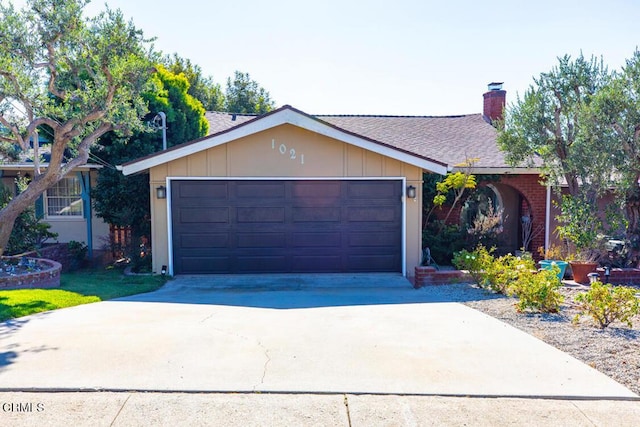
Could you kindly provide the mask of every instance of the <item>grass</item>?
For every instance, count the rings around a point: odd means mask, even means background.
[[[113,269],[108,270],[90,270],[62,274],[60,288],[52,289],[25,289],[0,291],[0,321],[16,318],[40,312],[113,299],[156,290],[165,283],[165,278],[158,276],[124,276],[121,270]]]

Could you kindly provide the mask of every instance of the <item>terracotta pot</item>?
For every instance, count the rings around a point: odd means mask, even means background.
[[[595,262],[579,261],[569,261],[573,275],[573,280],[578,283],[583,284],[588,284],[589,282],[588,274],[595,271],[599,264]]]

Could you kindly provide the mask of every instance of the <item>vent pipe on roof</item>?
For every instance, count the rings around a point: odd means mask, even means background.
[[[486,121],[492,124],[497,120],[502,120],[503,116],[503,112],[506,102],[506,91],[502,90],[503,82],[493,82],[488,84],[488,92],[483,94],[484,100],[483,116]]]

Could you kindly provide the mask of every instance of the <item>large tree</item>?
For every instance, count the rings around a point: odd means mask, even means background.
[[[188,93],[189,84],[184,74],[176,75],[159,65],[152,79],[154,89],[142,95],[148,102],[150,113],[144,120],[150,122],[160,112],[166,113],[167,145],[171,146],[202,137],[208,133],[208,123],[204,117],[205,111],[201,103]],[[94,204],[97,215],[110,224],[132,227],[132,237],[149,236],[150,224],[149,184],[147,175],[123,176],[121,172],[112,167],[106,167],[99,171],[96,191],[94,193]],[[98,157],[111,165],[117,165],[162,150],[162,138],[159,131],[137,131],[128,137],[122,137],[111,133],[100,139],[95,151]]]
[[[640,248],[640,86],[640,51],[636,51],[619,72],[615,72],[610,82],[599,91],[588,111],[589,125],[588,131],[592,139],[599,141],[601,149],[596,155],[607,160],[610,173],[617,181],[613,187],[624,201],[625,215],[627,222],[627,237],[636,243],[635,247],[636,251]]]
[[[576,196],[583,194],[586,189],[585,185],[591,185],[590,194],[599,192],[603,186],[602,168],[594,168],[594,145],[599,142],[591,138],[583,131],[590,118],[585,114],[585,110],[591,103],[596,93],[607,83],[609,75],[601,60],[594,58],[586,59],[581,55],[574,60],[566,54],[550,72],[540,74],[526,92],[523,99],[518,97],[516,103],[508,107],[505,112],[505,121],[498,137],[498,144],[507,156],[507,161],[514,165],[526,163],[532,166],[538,164],[552,184],[558,187],[561,183],[567,185],[569,194]]]
[[[25,190],[14,197],[8,205],[0,210],[0,255],[6,246],[15,220],[20,213],[29,206],[48,188],[60,180],[73,169],[86,163],[91,149],[98,138],[111,130],[125,134],[142,126],[140,119],[147,111],[147,105],[141,94],[146,90],[152,70],[150,59],[152,53],[142,33],[131,22],[127,22],[119,11],[107,10],[94,18],[88,19],[82,16],[86,0],[28,0],[25,9],[17,10],[12,4],[0,3],[0,140],[0,158],[22,160],[33,156],[32,142],[40,130],[51,134],[50,159],[46,168],[34,170],[34,177]]]
[[[249,73],[244,73],[239,71],[235,71],[233,79],[229,77],[227,80],[225,106],[226,111],[231,113],[250,114],[264,114],[274,109],[274,102],[271,100],[269,92],[260,86],[256,81],[251,79]]]
[[[199,100],[207,111],[223,111],[225,97],[219,84],[215,83],[211,76],[204,76],[200,67],[194,64],[188,59],[182,58],[175,53],[171,56],[167,56],[162,60],[168,70],[175,74],[183,74],[186,78],[189,84],[188,94]]]

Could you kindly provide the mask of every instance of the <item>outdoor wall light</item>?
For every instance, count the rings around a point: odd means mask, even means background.
[[[164,276],[167,274],[167,267],[166,265],[162,265],[161,270],[161,275]]]
[[[416,189],[417,188],[412,185],[411,185],[406,188],[407,193],[406,193],[408,198],[415,199],[417,195]]]
[[[157,199],[166,199],[166,195],[167,195],[165,186],[162,185],[156,188],[156,195]]]

